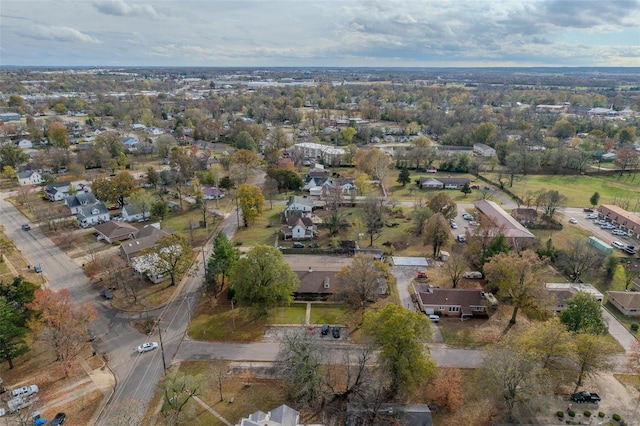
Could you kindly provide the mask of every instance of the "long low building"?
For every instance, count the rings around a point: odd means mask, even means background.
[[[615,205],[601,205],[598,209],[598,215],[600,220],[604,220],[616,226],[620,229],[629,233],[632,237],[637,239],[640,238],[640,217],[631,212],[629,212]]]
[[[530,246],[535,240],[535,236],[514,218],[494,202],[487,200],[479,200],[474,203],[475,208],[482,214],[490,219],[511,244],[520,247]]]

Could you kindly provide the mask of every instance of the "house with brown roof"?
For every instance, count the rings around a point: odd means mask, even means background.
[[[585,292],[591,295],[601,303],[605,296],[589,283],[546,283],[545,285],[547,292],[553,297],[554,302],[552,310],[557,313],[562,311],[567,308],[567,300],[569,299],[579,292]]]
[[[281,231],[284,240],[304,240],[313,239],[316,234],[315,228],[311,218],[305,217],[289,216],[287,219],[287,223],[281,226]]]
[[[640,317],[640,292],[616,291],[607,291],[608,300],[625,316]]]
[[[462,189],[465,185],[470,183],[470,180],[467,178],[453,178],[447,177],[437,178],[421,177],[419,181],[419,187],[423,189]]]
[[[475,316],[487,316],[489,312],[489,307],[497,303],[492,295],[490,297],[481,290],[475,289],[444,289],[422,284],[415,284],[414,286],[418,296],[417,300],[421,310],[427,314],[439,314],[445,316],[468,318]]]
[[[479,200],[474,203],[474,207],[483,215],[492,221],[497,228],[497,232],[504,235],[511,245],[516,246],[520,248],[527,247],[533,244],[535,240],[535,236],[513,217],[493,201],[485,200]]]
[[[161,229],[161,225],[159,223],[148,225],[132,235],[132,239],[127,241],[120,246],[120,252],[127,262],[130,263],[132,259],[139,255],[144,250],[155,246],[157,241],[164,236],[172,234],[174,232],[169,228]]]
[[[337,271],[316,271],[310,268],[306,271],[294,271],[298,276],[300,282],[299,286],[293,294],[295,300],[327,300],[334,294],[337,292],[337,283],[336,279]]]
[[[98,234],[98,240],[103,240],[110,244],[116,241],[123,241],[132,238],[132,235],[138,232],[138,229],[134,226],[128,223],[119,221],[108,221],[101,224],[94,225],[94,228]]]
[[[597,210],[599,219],[610,223],[617,226],[618,228],[631,234],[632,237],[636,238],[640,238],[640,217],[617,206],[613,205],[601,205]]]

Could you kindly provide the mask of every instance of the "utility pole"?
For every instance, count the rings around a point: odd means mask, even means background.
[[[161,331],[161,324],[162,323],[158,322],[158,328],[160,344],[161,353],[164,371],[168,370],[167,369],[165,358],[163,343]]]
[[[234,305],[234,301],[232,298],[231,303],[232,318],[233,328],[233,332],[235,332],[235,318]]]

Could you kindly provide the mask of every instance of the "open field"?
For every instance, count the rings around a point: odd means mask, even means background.
[[[240,226],[232,239],[233,244],[248,247],[252,247],[259,244],[263,244],[273,246],[276,240],[277,235],[280,229],[280,214],[285,207],[282,205],[275,205],[271,211],[267,205],[263,213],[255,222],[250,224],[246,229],[243,224],[240,218]]]

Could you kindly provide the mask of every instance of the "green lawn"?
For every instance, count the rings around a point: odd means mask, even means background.
[[[292,324],[299,325],[305,323],[306,311],[306,303],[294,303],[287,307],[281,307],[277,308],[269,315],[268,322],[272,324]]]
[[[315,324],[341,324],[347,321],[348,313],[345,305],[337,304],[313,303],[311,306],[311,314],[310,323]]]
[[[193,246],[201,246],[208,237],[207,232],[211,233],[220,219],[219,217],[214,218],[209,216],[207,218],[207,230],[204,226],[191,229],[190,224],[198,224],[203,220],[202,211],[198,209],[187,210],[190,208],[189,203],[183,202],[184,211],[179,213],[170,213],[166,215],[163,221],[163,227],[171,227],[176,233],[185,237],[190,241]]]
[[[251,247],[260,244],[264,244],[273,246],[277,235],[280,229],[280,212],[284,209],[284,205],[275,205],[271,211],[267,205],[262,215],[255,222],[249,225],[246,229],[242,223],[232,240],[233,244]]]
[[[638,181],[633,181],[629,176],[624,176],[620,179],[616,176],[584,176],[580,175],[570,176],[536,175],[529,175],[514,181],[511,191],[522,198],[528,193],[534,193],[540,190],[557,190],[567,197],[567,207],[586,207],[590,205],[589,200],[595,191],[600,192],[600,204],[612,204],[615,198],[630,199],[633,203],[638,197]],[[484,173],[486,177],[495,182],[499,181],[496,173]]]
[[[633,334],[634,334],[640,338],[640,333],[631,331],[631,325],[635,323],[640,325],[640,319],[637,318],[633,319],[624,315],[610,302],[607,301],[605,306],[609,312],[629,330]]]

